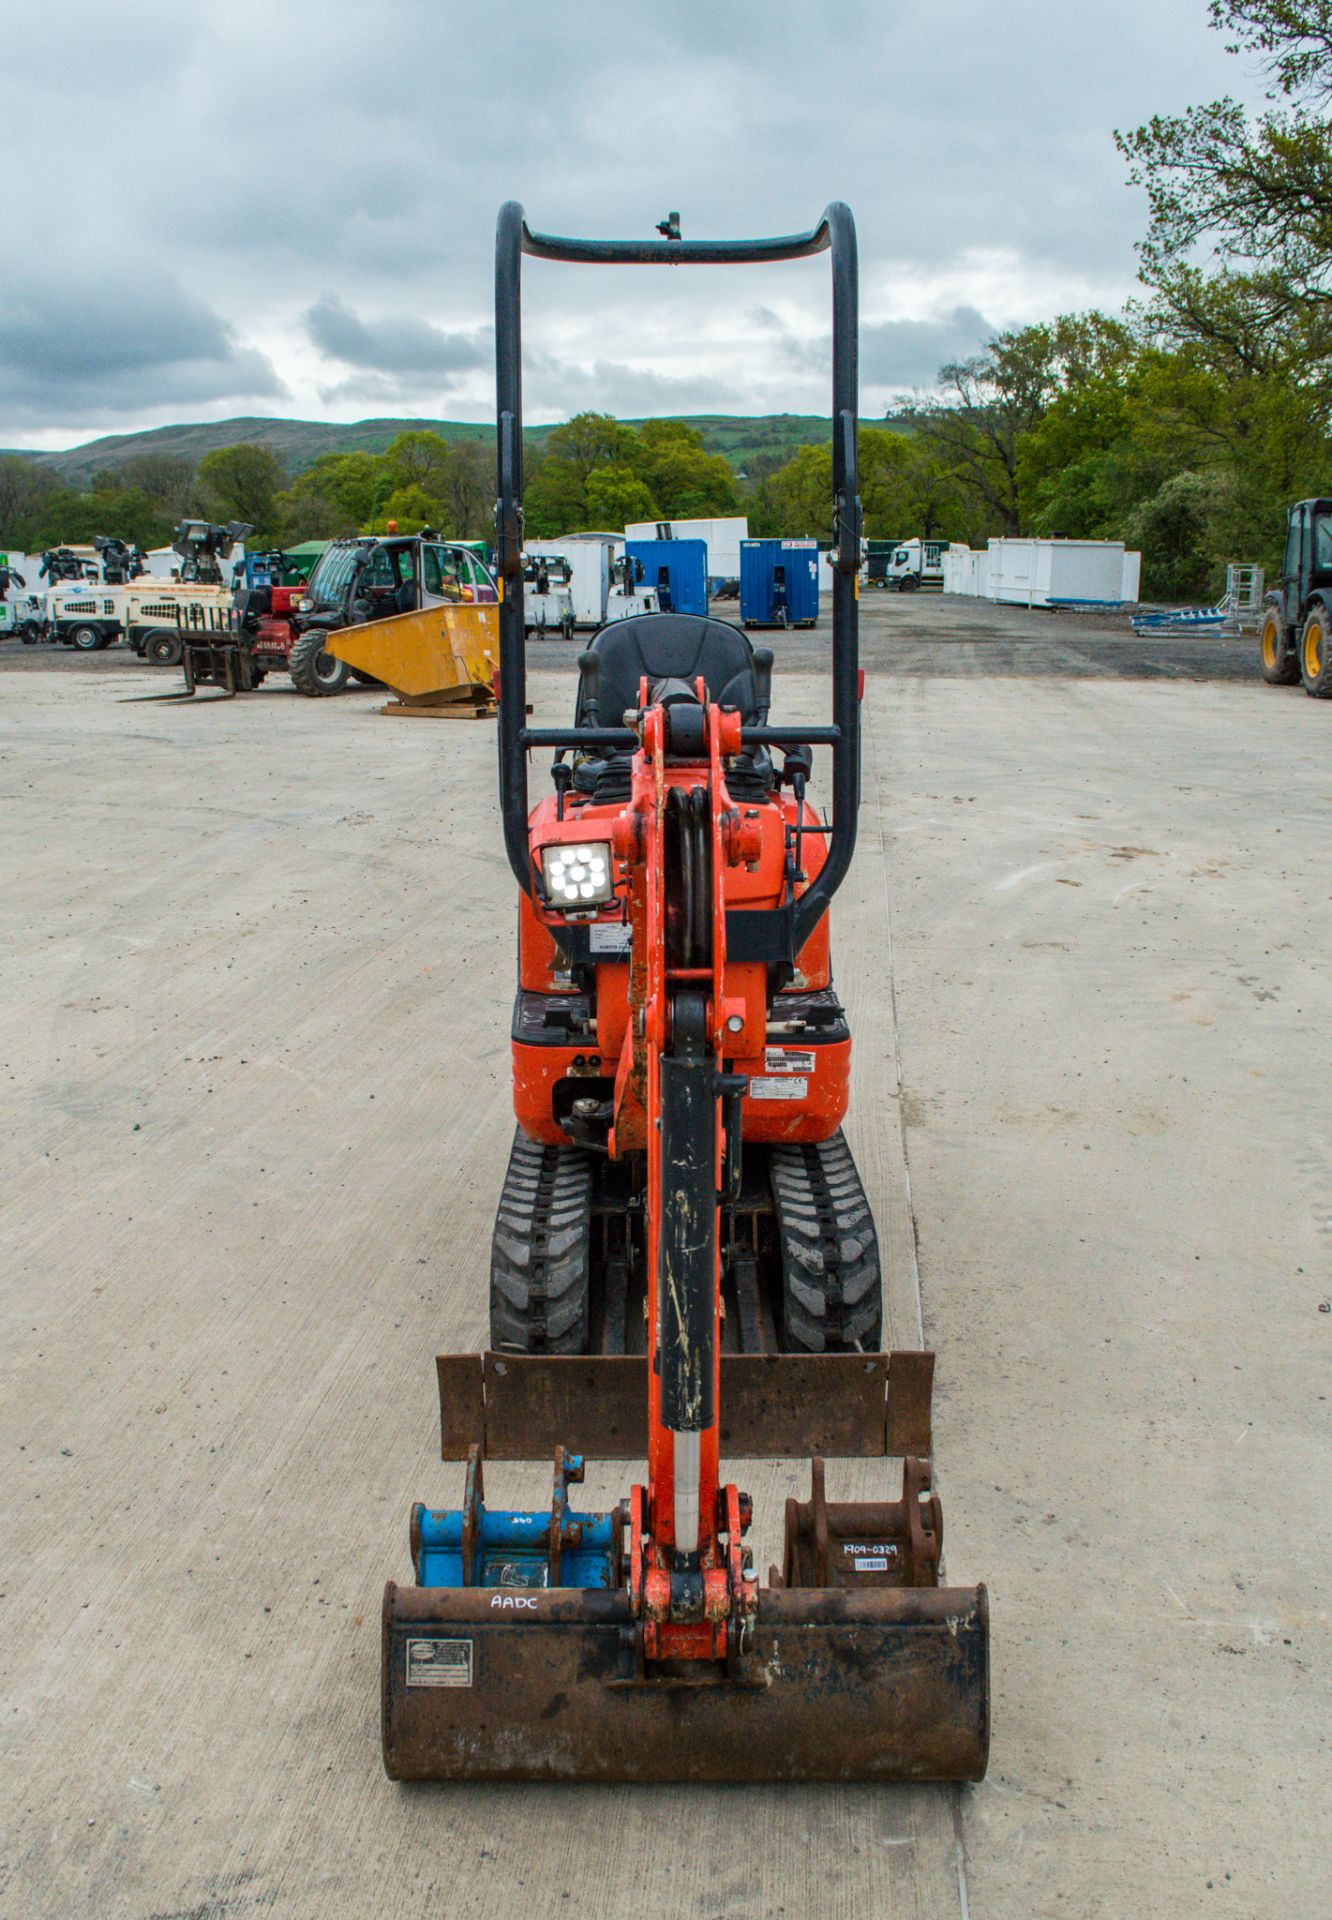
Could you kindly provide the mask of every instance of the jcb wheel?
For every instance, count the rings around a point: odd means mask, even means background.
[[[175,630],[163,628],[150,631],[146,637],[141,655],[152,664],[164,666],[175,666],[180,664],[183,652],[183,644],[180,634]]]
[[[352,673],[347,664],[326,651],[325,645],[328,635],[324,630],[313,629],[299,635],[293,644],[288,658],[288,668],[293,685],[303,694],[313,697],[340,694],[348,684]]]
[[[1269,605],[1263,608],[1260,630],[1260,666],[1263,679],[1270,685],[1293,685],[1299,680],[1299,662],[1295,651],[1289,644],[1280,605]]]
[[[1332,616],[1322,604],[1316,604],[1309,612],[1304,627],[1299,650],[1299,674],[1305,692],[1315,698],[1332,698]]]

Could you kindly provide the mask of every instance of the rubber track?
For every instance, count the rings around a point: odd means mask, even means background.
[[[589,1332],[589,1261],[591,1230],[591,1170],[588,1156],[578,1148],[541,1146],[517,1130],[499,1204],[492,1243],[490,1305],[492,1348],[512,1351],[579,1355],[587,1351]]]
[[[873,1219],[849,1146],[840,1130],[827,1142],[772,1147],[770,1157],[771,1182],[781,1238],[783,1286],[783,1347],[788,1351],[878,1350],[882,1335],[882,1298],[878,1244]]]

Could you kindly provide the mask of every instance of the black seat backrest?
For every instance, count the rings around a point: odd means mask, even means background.
[[[650,683],[676,678],[691,685],[701,674],[711,700],[739,711],[744,725],[756,724],[758,719],[752,648],[746,634],[728,623],[699,615],[647,612],[610,623],[597,634],[590,647],[600,658],[599,718],[602,726],[621,727],[624,711],[638,707],[640,681],[645,675]],[[582,723],[583,702],[580,684],[575,723]]]

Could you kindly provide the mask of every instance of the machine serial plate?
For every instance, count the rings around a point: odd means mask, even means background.
[[[787,1074],[812,1074],[816,1064],[813,1052],[806,1049],[798,1049],[767,1045],[765,1049],[765,1072],[770,1075]]]
[[[408,1688],[428,1687],[470,1688],[473,1683],[473,1642],[468,1638],[409,1638],[406,1651],[406,1684]]]
[[[747,1092],[750,1098],[758,1100],[791,1100],[804,1099],[808,1092],[808,1080],[805,1076],[784,1075],[778,1076],[753,1076],[748,1080]]]

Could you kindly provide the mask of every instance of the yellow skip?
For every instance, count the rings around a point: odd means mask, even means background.
[[[340,630],[329,637],[328,651],[357,670],[374,676],[399,696],[405,707],[444,707],[465,699],[493,711],[492,685],[498,661],[498,606],[491,604],[453,606],[435,606]]]

